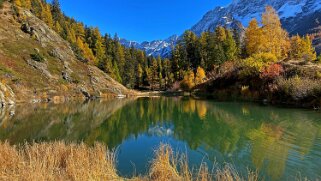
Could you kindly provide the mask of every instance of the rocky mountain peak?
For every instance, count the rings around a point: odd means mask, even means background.
[[[283,27],[291,34],[299,34],[303,35],[309,33],[315,33],[316,29],[320,26],[321,18],[321,0],[233,0],[230,4],[225,7],[217,7],[207,12],[200,21],[191,28],[191,30],[198,35],[205,31],[214,31],[217,26],[224,26],[233,29],[237,29],[241,30],[248,25],[250,21],[254,18],[260,21],[262,13],[264,12],[267,5],[272,6],[279,14]],[[146,51],[148,55],[158,56],[159,55],[163,57],[170,55],[170,46],[175,45],[179,37],[175,35],[165,40],[160,40],[149,42],[144,42],[141,44],[130,44],[126,42],[121,43],[126,46],[133,45],[136,47]]]

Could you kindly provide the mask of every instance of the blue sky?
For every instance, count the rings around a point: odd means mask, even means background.
[[[85,0],[60,0],[61,7],[65,14],[85,23],[87,25],[99,27],[102,33],[108,33],[112,35],[116,33],[120,37],[140,42],[153,40],[164,39],[174,34],[180,34],[184,32],[184,30],[188,29],[200,20],[205,13],[217,6],[225,6],[232,0],[89,0],[91,1]]]

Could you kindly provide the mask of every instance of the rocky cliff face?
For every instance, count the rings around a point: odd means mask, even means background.
[[[0,75],[1,81],[7,84],[0,84],[0,102],[8,102],[14,94],[15,101],[19,102],[40,101],[56,101],[81,97],[87,98],[116,95],[121,94],[136,94],[130,91],[97,68],[77,60],[68,42],[64,40],[43,22],[34,16],[31,12],[21,9],[21,15],[25,17],[24,20],[18,22],[11,7],[11,4],[6,2],[0,12]],[[6,90],[11,90],[9,98]]]

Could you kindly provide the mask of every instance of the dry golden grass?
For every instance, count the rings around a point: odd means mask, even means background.
[[[175,181],[190,181],[194,180],[199,181],[209,181],[213,180],[218,181],[241,181],[246,180],[251,181],[255,181],[259,180],[256,172],[249,172],[246,178],[241,177],[235,169],[231,166],[227,165],[221,169],[216,169],[210,170],[205,163],[201,164],[200,168],[194,173],[189,169],[186,155],[180,155],[182,156],[175,155],[171,147],[165,144],[161,144],[159,148],[155,153],[155,158],[152,162],[150,169],[149,176],[149,180],[162,181],[172,180]]]
[[[93,148],[82,144],[66,144],[62,142],[53,142],[55,143],[28,144],[17,146],[12,146],[7,143],[0,143],[0,180],[35,180],[39,181],[46,180],[128,180],[118,176],[115,166],[115,158],[113,153],[109,151],[101,144],[96,144]],[[155,153],[155,158],[151,163],[149,174],[145,176],[136,177],[129,180],[145,180],[166,181],[207,181],[211,180],[222,181],[238,181],[245,180],[254,181],[258,180],[256,173],[249,173],[246,179],[241,178],[233,168],[228,166],[214,171],[209,171],[208,167],[203,163],[196,173],[192,173],[188,166],[186,155],[179,156],[175,155],[172,149],[169,145],[162,144]]]
[[[103,146],[97,143],[94,147],[89,147],[82,144],[77,145],[73,144],[67,145],[61,142],[54,143],[45,143],[29,145],[24,145],[19,147],[15,146],[11,146],[7,143],[0,143],[0,180],[120,180],[116,172],[114,161],[114,155]]]

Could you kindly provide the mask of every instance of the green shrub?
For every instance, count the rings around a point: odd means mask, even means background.
[[[35,53],[30,55],[32,59],[33,60],[39,62],[44,62],[45,60],[44,56],[39,53]]]
[[[255,54],[248,58],[244,60],[243,60],[242,64],[243,70],[241,73],[241,75],[245,76],[252,75],[257,75],[261,73],[265,68],[266,67],[273,63],[274,63],[277,61],[277,57],[274,55],[270,53],[258,53],[260,54]]]

